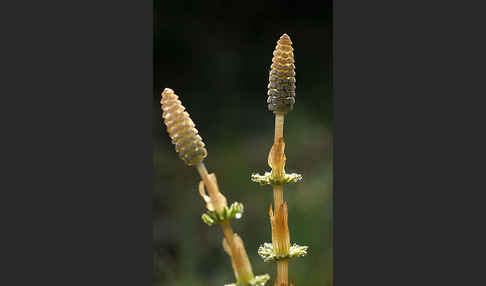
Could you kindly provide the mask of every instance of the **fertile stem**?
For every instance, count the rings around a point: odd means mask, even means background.
[[[220,223],[222,229],[226,240],[231,250],[231,254],[236,253],[236,249],[235,249],[233,240],[234,234],[232,230],[232,228],[228,221],[227,221]]]
[[[275,285],[281,286],[282,285],[288,286],[288,260],[286,259],[284,260],[279,260],[277,263],[277,279]]]
[[[246,254],[243,243],[239,237],[235,235],[229,222],[230,221],[224,221],[220,223],[227,244],[230,250],[230,256],[237,280],[246,283],[254,277],[250,263]],[[217,202],[221,196],[217,185],[209,175],[203,161],[195,166],[200,175],[213,202],[214,207],[218,212],[218,205],[223,205]]]
[[[203,162],[201,162],[195,166],[201,177],[205,185],[208,192],[211,197],[216,196],[217,192],[218,194],[217,187],[209,178],[209,175],[207,170]]]
[[[230,255],[233,266],[237,280],[246,283],[250,280],[254,278],[254,275],[243,245],[243,243],[239,237],[233,233],[231,226],[228,221],[220,223],[225,237],[226,242],[230,249],[231,253]]]
[[[307,247],[302,247],[294,245],[290,247],[290,241],[288,225],[288,206],[283,197],[283,184],[299,181],[302,177],[300,174],[286,174],[285,169],[286,156],[284,152],[285,144],[283,137],[284,117],[287,113],[291,111],[295,102],[295,69],[292,42],[287,34],[283,34],[277,42],[273,55],[271,69],[269,73],[268,96],[267,101],[269,111],[274,112],[275,118],[274,143],[270,151],[268,158],[268,164],[272,169],[271,173],[266,172],[263,176],[256,174],[252,174],[252,180],[261,184],[270,184],[273,186],[274,204],[274,210],[270,204],[269,214],[272,230],[272,245],[265,244],[259,248],[259,253],[265,261],[277,261],[277,273],[276,286],[288,286],[288,259],[293,257],[305,255]]]
[[[206,203],[206,207],[209,212],[203,214],[201,218],[206,224],[211,225],[217,223],[221,225],[224,234],[223,247],[226,253],[230,256],[233,269],[238,283],[229,285],[264,285],[270,278],[268,274],[260,275],[255,277],[242,240],[238,235],[233,232],[228,220],[234,217],[239,218],[244,209],[242,203],[234,202],[228,209],[226,197],[219,190],[215,173],[209,174],[203,162],[204,159],[207,155],[207,151],[201,137],[199,135],[194,123],[182,103],[172,89],[166,88],[162,93],[161,103],[162,115],[170,137],[180,158],[189,166],[194,166],[202,179],[199,183],[199,193]]]
[[[276,111],[275,116],[275,128],[274,143],[278,143],[279,138],[283,138],[283,134],[284,118],[285,115],[282,113],[277,113]]]
[[[278,260],[277,263],[277,275],[276,286],[281,284],[288,285],[288,260]],[[274,144],[277,144],[282,137],[283,139],[284,114],[276,111],[275,116],[275,129]],[[273,185],[274,205],[276,209],[280,209],[280,206],[284,203],[283,194],[283,185]],[[286,227],[288,230],[288,225]]]
[[[210,196],[216,196],[217,192],[218,192],[215,185],[213,183],[209,178],[209,175],[203,161],[195,166],[201,177],[207,189]],[[232,253],[235,253],[234,248],[233,238],[234,234],[232,230],[231,226],[228,221],[225,221],[220,224],[222,228],[225,237],[230,248]]]
[[[273,187],[274,203],[276,208],[281,206],[280,205],[284,203],[283,196],[283,185],[273,185]]]

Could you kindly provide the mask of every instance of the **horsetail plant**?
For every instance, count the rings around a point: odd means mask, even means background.
[[[263,185],[272,185],[274,198],[274,210],[272,210],[272,204],[270,204],[269,214],[271,227],[272,243],[265,243],[259,248],[258,252],[265,262],[276,261],[277,265],[277,276],[274,286],[288,286],[288,262],[291,258],[306,255],[308,247],[295,244],[290,245],[290,238],[288,224],[288,206],[283,197],[283,184],[295,183],[301,180],[302,176],[298,174],[286,174],[285,169],[286,157],[284,152],[285,146],[283,135],[284,118],[287,113],[292,111],[295,100],[295,69],[292,42],[287,34],[283,34],[277,42],[273,55],[271,69],[269,75],[268,96],[267,101],[269,111],[273,112],[275,116],[275,122],[274,143],[268,155],[268,165],[272,168],[271,172],[267,172],[263,175],[253,174],[251,178],[253,182],[257,182]]]
[[[267,274],[256,276],[254,274],[242,240],[238,234],[233,233],[229,220],[233,218],[241,218],[243,211],[243,204],[235,201],[228,209],[226,197],[219,190],[215,173],[209,174],[203,162],[204,159],[207,155],[207,151],[201,137],[199,135],[194,123],[187,112],[176,94],[171,89],[167,88],[162,92],[161,104],[162,115],[170,137],[180,158],[189,166],[194,166],[199,173],[202,179],[199,184],[199,192],[206,204],[207,212],[202,215],[202,220],[210,226],[215,224],[219,224],[223,231],[224,236],[223,243],[223,249],[230,257],[232,266],[237,283],[227,284],[224,286],[263,286],[271,277]]]

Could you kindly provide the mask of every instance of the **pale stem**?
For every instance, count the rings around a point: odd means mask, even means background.
[[[284,285],[288,285],[288,260],[278,260],[277,263],[277,286],[284,282]],[[274,143],[278,143],[278,139],[283,138],[284,114],[282,113],[275,113],[275,128]],[[283,185],[273,185],[274,202],[275,208],[279,208],[284,202],[283,197]]]
[[[231,251],[231,257],[236,269],[234,270],[238,272],[246,266],[242,265],[243,261],[240,254],[236,249],[234,243],[234,234],[231,226],[228,221],[224,221],[220,223],[224,236],[229,247]],[[195,166],[201,177],[205,185],[208,192],[212,197],[216,197],[219,192],[217,188],[209,177],[208,172],[203,162],[201,162]]]
[[[207,170],[203,162],[202,162],[196,165],[195,166],[201,177],[205,185],[207,190],[211,197],[216,196],[218,191],[217,190],[216,186],[213,183],[209,178],[209,175]]]
[[[283,199],[283,185],[273,185],[273,191],[275,208],[279,208],[282,203],[283,205],[284,200]]]
[[[218,191],[212,181],[212,180],[209,179],[209,175],[203,161],[195,166],[201,177],[207,189],[211,196],[216,196],[216,195]],[[233,236],[234,235],[232,229],[230,225],[227,221],[225,221],[221,223],[221,225],[222,229],[227,242],[230,248],[232,253],[235,253],[234,249]]]
[[[232,230],[231,226],[228,221],[224,221],[219,225],[221,225],[224,235],[232,254],[236,254],[236,250],[235,249],[233,240],[234,234]]]
[[[284,115],[285,116],[283,113],[275,113],[275,128],[274,143],[278,143],[279,138],[283,137]]]
[[[234,266],[234,271],[238,273],[238,277],[244,282],[248,282],[248,280],[254,278],[252,273],[248,273],[248,269],[246,269],[245,260],[242,255],[236,248],[234,242],[234,234],[232,230],[231,226],[228,221],[224,221],[220,223],[226,240],[231,251],[231,259]],[[251,272],[251,267],[249,271]]]

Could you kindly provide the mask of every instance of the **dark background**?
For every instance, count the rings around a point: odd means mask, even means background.
[[[272,277],[271,286],[276,274],[276,264],[264,263],[257,253],[258,246],[264,242],[272,242],[267,207],[273,201],[271,187],[261,187],[250,181],[250,173],[270,171],[266,158],[273,142],[274,116],[266,107],[268,75],[275,43],[283,33],[287,33],[293,42],[297,84],[295,109],[285,117],[284,135],[286,143],[287,171],[303,173],[303,182],[285,187],[285,198],[289,204],[289,227],[292,242],[310,246],[308,257],[293,259],[289,266],[289,278],[296,281],[296,285],[332,285],[332,91],[332,36],[331,1],[324,1],[318,6],[290,1],[154,1],[154,83],[153,106],[153,153],[154,173],[153,196],[153,273],[154,285],[218,285],[235,281],[229,258],[221,248],[222,233],[219,227],[208,227],[199,219],[204,210],[204,203],[197,191],[199,177],[195,169],[185,166],[178,157],[163,124],[161,127],[160,93],[166,86],[173,89],[189,112],[207,147],[208,155],[205,161],[208,171],[216,173],[221,190],[230,202],[239,201],[244,203],[245,211],[242,219],[232,221],[234,231],[242,236],[255,274],[269,273]]]

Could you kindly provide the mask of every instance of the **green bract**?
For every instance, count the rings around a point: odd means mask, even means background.
[[[284,184],[295,183],[301,180],[302,180],[302,175],[295,173],[290,174],[286,174],[281,178],[275,178],[275,176],[273,176],[271,172],[265,172],[265,174],[264,175],[254,174],[251,175],[251,180],[260,184],[261,185],[280,185]]]
[[[236,217],[237,219],[241,218],[242,214],[244,210],[243,204],[238,202],[234,202],[230,207],[229,210],[227,206],[224,207],[221,213],[220,213],[216,211],[209,211],[203,214],[202,217],[203,222],[210,226],[234,218],[232,217]]]
[[[263,274],[265,275],[258,275],[247,283],[245,284],[241,282],[234,283],[228,284],[223,285],[225,286],[264,286],[266,282],[270,279],[270,276],[267,274]]]
[[[300,246],[296,244],[294,244],[290,247],[289,254],[282,256],[277,256],[274,251],[272,243],[264,243],[264,244],[260,246],[258,250],[258,254],[263,258],[265,263],[266,262],[277,261],[283,259],[289,259],[291,258],[305,256],[307,253],[308,246]]]

